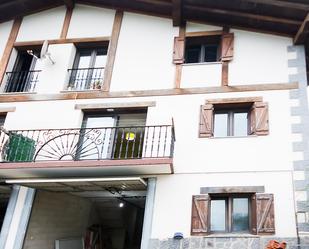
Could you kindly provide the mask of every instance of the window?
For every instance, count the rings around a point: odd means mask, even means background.
[[[234,48],[234,33],[224,33],[221,31],[217,31],[216,34],[208,35],[200,35],[201,32],[192,32],[197,34],[186,34],[189,36],[183,37],[174,37],[173,62],[175,64],[183,64],[211,62],[227,62],[233,60]]]
[[[248,134],[248,124],[249,120],[248,118],[249,110],[243,109],[236,109],[216,110],[215,108],[214,115],[214,137],[240,136],[247,136]]]
[[[119,159],[140,158],[142,155],[144,132],[145,132],[146,117],[147,109],[137,109],[135,110],[112,110],[99,113],[97,112],[90,112],[85,114],[82,126],[84,135],[82,136],[80,150],[80,156],[89,159],[93,159],[98,156],[94,152],[93,156],[89,154],[89,149],[91,146],[91,136],[88,134],[97,134],[98,141],[102,141],[102,146],[99,146],[101,151],[99,152],[101,157],[105,159]]]
[[[193,196],[192,203],[191,230],[191,235],[206,235],[216,233],[245,233],[270,235],[275,233],[274,199],[273,194],[259,193],[254,193],[245,191],[244,193],[212,193]]]
[[[106,63],[107,55],[107,45],[101,45],[95,48],[83,47],[78,47],[77,50],[74,63],[73,68],[68,70],[70,73],[70,80],[68,88],[72,90],[100,89],[102,88],[104,76],[104,68]]]
[[[242,196],[216,197],[214,196],[210,202],[210,232],[238,232],[236,233],[244,232],[249,232],[250,228],[250,223],[249,225],[250,217],[250,200],[248,196]]]
[[[5,92],[30,92],[34,91],[37,81],[38,83],[38,78],[40,70],[35,70],[37,59],[40,51],[40,47],[36,47],[34,48],[30,48],[26,49],[18,50],[17,58],[12,72],[6,72],[7,82],[6,80]]]
[[[206,36],[204,37],[190,37],[186,38],[185,57],[185,63],[194,63],[213,62],[220,61],[220,41],[221,37],[219,36]]]
[[[199,137],[225,137],[236,136],[259,135],[268,135],[269,131],[268,116],[268,103],[262,102],[262,98],[258,97],[251,98],[243,98],[207,100],[205,105],[201,105]]]

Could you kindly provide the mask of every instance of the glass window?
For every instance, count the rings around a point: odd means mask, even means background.
[[[214,136],[217,137],[224,137],[228,136],[228,114],[226,113],[215,113],[214,118]]]
[[[220,110],[216,111],[215,109],[214,116],[214,137],[240,136],[247,136],[248,134],[248,111],[234,110]]]
[[[211,200],[211,231],[225,231],[226,229],[226,218],[225,220],[226,214],[226,201],[224,200]]]
[[[233,221],[232,225],[234,233],[235,232],[248,231],[249,229],[249,202],[248,198],[233,198],[233,208],[232,217]]]
[[[220,36],[206,36],[204,37],[188,37],[186,38],[185,59],[185,63],[193,63],[214,62],[219,61],[219,50],[221,38]]]
[[[215,197],[211,200],[210,205],[210,232],[231,232],[240,233],[249,232],[250,222],[250,214],[249,210],[250,206],[249,196],[238,196],[230,195],[230,196],[219,198],[221,197]]]

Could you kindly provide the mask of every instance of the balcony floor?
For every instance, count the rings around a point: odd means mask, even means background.
[[[114,160],[93,160],[71,161],[48,161],[26,162],[21,162],[13,163],[9,162],[0,164],[0,177],[4,179],[39,178],[76,177],[88,177],[111,176],[139,176],[150,175],[173,174],[173,158],[154,158],[146,159],[136,159]]]

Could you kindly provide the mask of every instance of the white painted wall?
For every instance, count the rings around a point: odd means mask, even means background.
[[[56,39],[60,38],[60,36],[66,11],[64,6],[40,12],[24,17],[17,37],[16,41],[30,41],[37,40]]]
[[[101,8],[77,4],[74,8],[67,36],[69,38],[93,37],[104,36],[111,36],[114,19],[115,14],[115,10]]]
[[[51,53],[51,57],[56,62],[53,65],[50,60],[46,59],[37,62],[35,69],[41,69],[42,71],[39,76],[39,81],[35,90],[38,93],[56,93],[65,89],[66,89],[69,81],[69,74],[68,69],[72,68],[76,50],[75,46],[71,43],[66,44],[55,44],[49,45],[48,51]]]
[[[232,61],[229,65],[229,85],[257,84],[274,83],[285,83],[289,82],[288,77],[288,54],[287,47],[293,44],[292,39],[284,37],[252,32],[231,29],[231,32],[234,32],[235,37],[234,44],[234,57]]]
[[[114,68],[111,85],[111,91],[131,90],[160,89],[172,88],[174,84],[175,67],[172,62],[173,46],[174,37],[178,35],[178,28],[172,27],[172,20],[161,18],[129,13],[125,12],[124,16],[119,39]]]
[[[7,21],[9,22],[0,23],[0,55],[2,55],[6,46],[6,44],[8,40],[11,30],[13,23],[13,21]]]
[[[218,26],[204,24],[191,22],[187,22],[186,28],[186,32],[193,32],[210,31],[215,31],[222,30],[222,27]]]
[[[179,174],[168,176],[161,176],[157,178],[152,233],[151,237],[160,239],[171,238],[175,232],[182,232],[186,238],[190,236],[191,220],[192,196],[200,194],[200,187],[244,186],[265,186],[265,193],[270,193],[274,194],[275,215],[276,237],[296,237],[295,216],[293,197],[293,184],[291,172],[262,172],[260,173],[246,173],[202,174]],[[278,178],[278,182],[273,180]]]
[[[217,87],[221,86],[222,67],[221,63],[195,63],[193,64],[183,64],[182,70],[181,83],[180,87],[182,88],[199,87],[211,87],[215,86]]]

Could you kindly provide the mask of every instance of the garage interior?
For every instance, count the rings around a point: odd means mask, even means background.
[[[7,185],[0,185],[0,228],[2,228],[2,227],[8,204],[12,189],[11,190],[11,186]]]
[[[147,182],[140,178],[128,178],[108,179],[87,179],[81,180],[75,179],[39,181],[21,183],[22,185],[37,189],[28,226],[24,242],[23,249],[122,249],[139,249],[141,242],[144,213],[147,189]]]

